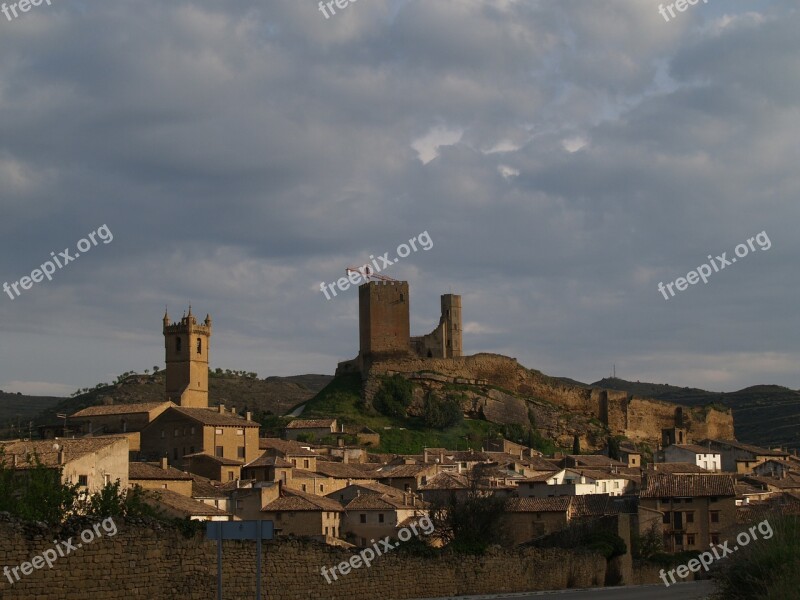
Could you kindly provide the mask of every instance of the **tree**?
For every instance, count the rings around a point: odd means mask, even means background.
[[[496,494],[495,490],[488,489],[480,484],[483,467],[477,464],[468,477],[469,485],[467,494],[452,492],[447,496],[436,496],[432,498],[429,513],[435,527],[436,534],[447,547],[457,552],[467,554],[483,554],[490,545],[506,542],[506,537],[503,522],[506,499]]]
[[[610,435],[607,440],[608,451],[608,455],[610,459],[616,460],[620,460],[620,444],[618,439]]]
[[[156,374],[159,372],[160,368],[158,365],[155,365],[152,367],[152,371],[155,375]]]
[[[426,427],[442,430],[456,425],[463,419],[463,415],[460,398],[452,394],[448,394],[442,399],[431,390],[425,397],[423,409],[423,417]]]
[[[573,437],[573,455],[579,455],[581,454],[581,450],[580,439],[579,437],[576,433]]]

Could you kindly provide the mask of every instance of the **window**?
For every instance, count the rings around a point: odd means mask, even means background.
[[[718,497],[713,496],[710,498],[710,502],[716,502],[718,501]]]
[[[280,521],[282,517],[282,513],[281,512],[277,512],[276,514],[275,512],[275,520]]]
[[[242,446],[237,448],[237,454],[238,458],[243,459],[245,458],[245,448],[246,447]]]
[[[326,526],[325,529],[325,535],[327,536],[329,532],[329,527]]]
[[[191,434],[194,435],[195,433],[195,428],[196,427],[192,426],[190,432],[191,430]]]
[[[404,485],[404,491],[406,492],[410,492],[411,490],[411,485],[407,483],[407,484]]]
[[[710,536],[711,542],[714,544],[718,544],[720,539],[719,534],[717,533],[711,533]]]
[[[710,511],[710,519],[711,523],[719,523],[719,511]]]
[[[365,524],[367,521],[367,515],[362,513],[361,515],[360,513],[360,523]]]
[[[694,523],[694,513],[692,512],[686,512],[685,514],[687,523]]]
[[[236,434],[238,436],[243,436],[244,434],[244,430],[242,429],[237,429]]]
[[[307,469],[309,468],[309,464],[310,464],[308,459],[304,459],[304,468]]]
[[[685,501],[685,503],[692,503],[693,501],[693,499],[691,498],[686,498]]]
[[[384,515],[383,513],[379,513],[378,518],[379,523],[384,523]]]
[[[681,499],[679,498],[675,498],[674,500],[673,498],[673,503],[675,504],[679,504],[681,501]]]
[[[179,429],[176,428],[174,431],[174,437],[178,437],[179,435]]]
[[[687,546],[694,546],[695,544],[695,534],[687,534]]]
[[[223,433],[223,429],[221,428],[216,428],[215,430],[215,434],[218,435],[222,435]]]
[[[161,437],[162,439],[165,438],[165,430],[162,429],[161,432]]]
[[[220,457],[220,458],[223,457],[223,446],[216,446],[215,449],[215,456]]]
[[[242,509],[243,507],[243,501],[241,500],[237,500],[236,503],[236,508],[238,509]]]
[[[322,484],[319,485],[319,490],[321,493],[324,492],[324,485]]]
[[[88,476],[86,475],[79,475],[78,478],[78,485],[81,486],[88,486]]]
[[[198,337],[197,339],[196,348],[196,353],[198,354],[202,354],[202,342],[201,338]]]
[[[301,484],[301,491],[305,492],[307,491],[307,487],[306,484]]]
[[[676,546],[683,546],[683,534],[681,533],[676,533],[675,535],[674,533],[675,542]]]
[[[614,489],[619,489],[619,481],[614,481]]]
[[[233,481],[234,479],[234,473],[233,471],[229,471],[228,474],[228,479],[229,481]],[[241,502],[240,500],[239,502]]]
[[[176,353],[180,353],[182,348],[181,347],[182,342],[180,337],[176,337],[175,340],[175,351]]]
[[[663,524],[669,524],[670,522],[670,513],[668,512],[664,512],[663,517]]]
[[[167,484],[162,484],[162,488],[165,489],[167,489]]]

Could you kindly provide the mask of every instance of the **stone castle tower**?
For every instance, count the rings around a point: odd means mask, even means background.
[[[461,295],[446,294],[441,296],[441,312],[440,327],[444,329],[443,352],[445,358],[462,357],[462,329],[461,306]]]
[[[360,355],[364,357],[382,357],[387,358],[398,355],[406,355],[409,350],[410,329],[409,308],[409,288],[407,282],[397,281],[374,281],[362,284],[359,288],[359,321]]]
[[[163,320],[163,332],[165,340],[166,382],[166,399],[184,407],[195,408],[208,408],[208,385],[209,343],[212,327],[212,322],[209,314],[201,325],[197,323],[190,306],[188,314],[185,314],[179,322],[171,324],[166,311]]]

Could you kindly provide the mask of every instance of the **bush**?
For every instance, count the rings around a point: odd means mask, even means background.
[[[425,399],[423,409],[423,419],[426,427],[442,430],[452,427],[460,423],[463,418],[463,414],[461,406],[461,398],[453,394],[447,394],[443,399],[432,392],[429,392]]]
[[[381,385],[374,397],[373,404],[378,411],[387,416],[394,417],[405,417],[413,398],[413,384],[402,376],[397,374],[390,377],[382,377]]]
[[[717,581],[718,597],[728,600],[780,600],[797,597],[797,591],[800,586],[800,571],[797,567],[800,562],[800,516],[770,516],[764,529],[772,528],[773,536],[767,540],[758,528],[758,539],[728,556],[724,562],[718,563],[719,569],[711,574]],[[739,531],[745,531],[744,527]]]

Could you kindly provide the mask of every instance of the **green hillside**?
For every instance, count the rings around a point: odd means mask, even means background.
[[[64,399],[60,397],[32,396],[0,392],[0,437],[17,437],[19,428],[27,432],[30,421],[35,419],[39,413],[55,406]]]

